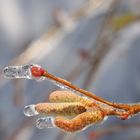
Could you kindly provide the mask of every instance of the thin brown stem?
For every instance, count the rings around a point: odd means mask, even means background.
[[[139,111],[140,113],[140,106],[139,102],[138,104],[126,104],[111,102],[106,100],[102,98],[97,96],[94,94],[90,92],[80,88],[65,80],[61,78],[54,76],[46,71],[45,71],[43,75],[43,76],[48,78],[49,79],[59,83],[63,85],[64,85],[70,89],[82,94],[93,99],[97,101],[113,107],[115,108],[117,108],[112,111],[110,111],[109,110],[108,115],[117,115],[122,116],[122,119],[127,119],[128,117],[138,113]],[[121,109],[121,111],[117,110],[117,109]]]
[[[43,75],[45,77],[49,78],[51,80],[55,81],[64,85],[75,91],[80,93],[88,97],[90,97],[96,100],[97,101],[98,101],[113,107],[125,110],[127,111],[130,110],[130,105],[126,104],[122,104],[106,101],[108,100],[103,99],[100,97],[99,97],[92,93],[83,89],[79,88],[71,83],[61,78],[55,76],[51,74],[46,71],[45,71]]]

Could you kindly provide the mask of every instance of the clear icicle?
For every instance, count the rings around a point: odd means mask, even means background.
[[[3,71],[4,73],[4,77],[7,78],[12,79],[19,78],[23,78],[32,79],[32,75],[30,69],[31,65],[26,65],[22,66],[11,66],[5,67]]]
[[[34,79],[38,81],[41,81],[45,79],[45,77],[36,77],[32,76],[31,69],[31,67],[36,66],[41,67],[35,64],[29,64],[31,65],[16,66],[11,66],[5,67],[3,71],[4,75],[5,78],[12,79],[21,78],[30,79]]]
[[[35,105],[27,105],[29,106],[25,106],[24,109],[24,115],[30,117],[30,116],[34,116],[39,114],[35,109]]]
[[[26,64],[28,65],[18,66],[11,66],[5,67],[3,71],[4,75],[5,78],[12,79],[20,78],[31,79],[35,79],[37,81],[41,81],[46,79],[50,81],[54,84],[60,88],[64,90],[69,90],[73,92],[77,92],[76,91],[67,86],[66,86],[63,84],[59,82],[53,80],[49,78],[41,76],[39,77],[35,77],[32,75],[31,68],[35,66],[36,67],[40,68],[40,66],[35,64],[28,64],[30,65]]]
[[[44,117],[37,119],[36,123],[36,127],[40,129],[53,128],[55,127],[54,120],[54,118],[52,117]]]

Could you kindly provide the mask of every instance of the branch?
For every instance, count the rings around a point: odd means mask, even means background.
[[[57,92],[57,94],[52,94],[50,97],[50,102],[54,102],[52,103],[42,103],[25,107],[25,115],[30,116],[38,115],[39,114],[46,115],[50,115],[55,116],[53,115],[68,116],[78,116],[71,120],[60,118],[62,117],[57,117],[54,119],[50,117],[44,118],[42,118],[37,121],[37,125],[41,128],[47,127],[59,127],[59,128],[69,132],[73,132],[78,131],[90,125],[91,124],[97,123],[103,121],[106,116],[116,116],[121,118],[122,119],[127,119],[135,115],[140,112],[140,104],[122,104],[118,103],[110,102],[100,97],[99,97],[92,93],[77,87],[71,83],[61,78],[55,76],[49,73],[44,69],[37,65],[33,65],[17,66],[10,66],[5,68],[4,70],[4,74],[6,78],[13,78],[11,79],[20,78],[25,78],[30,79],[43,80],[47,79],[62,88],[65,89],[72,91],[72,93],[70,92],[66,92],[66,94],[59,94],[65,91]],[[75,94],[75,93],[79,93],[83,95],[85,97],[81,97]],[[90,97],[89,99],[85,98],[86,97]]]

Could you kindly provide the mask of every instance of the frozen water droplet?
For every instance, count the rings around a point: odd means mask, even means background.
[[[18,78],[25,78],[32,79],[32,77],[30,69],[30,65],[26,65],[22,66],[11,66],[5,67],[3,71],[4,73],[4,77],[7,78],[11,79]]]
[[[103,120],[104,121],[106,121],[108,118],[108,116],[105,116]]]
[[[37,119],[36,123],[36,127],[40,129],[50,128],[54,128],[55,126],[54,122],[54,118],[52,117],[43,117],[38,119]]]
[[[27,117],[38,115],[39,114],[35,109],[35,105],[29,105],[24,107],[24,112],[25,116],[29,116]]]

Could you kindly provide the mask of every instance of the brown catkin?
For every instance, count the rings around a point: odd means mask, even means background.
[[[58,102],[56,103],[65,102],[80,102],[85,105],[85,106],[90,107],[96,106],[96,102],[95,104],[94,101],[87,98],[86,98],[79,96],[76,94],[72,92],[68,91],[55,91],[51,93],[49,97],[49,101],[52,102]]]
[[[79,101],[78,97],[80,97],[72,92],[68,91],[57,91],[59,90],[52,92],[49,97],[50,102],[75,102]]]
[[[100,110],[96,110],[89,112],[85,112],[77,116],[71,120],[61,117],[56,117],[54,122],[57,127],[67,132],[74,132],[79,131],[85,128],[89,125],[91,124],[95,124],[100,122],[103,121],[104,117],[104,115],[102,111]]]
[[[35,107],[36,111],[40,114],[49,115],[56,115],[67,116],[71,116],[76,115],[81,113],[86,112],[86,107],[85,109],[84,105],[79,102],[75,102],[73,103],[40,103],[35,105]]]

